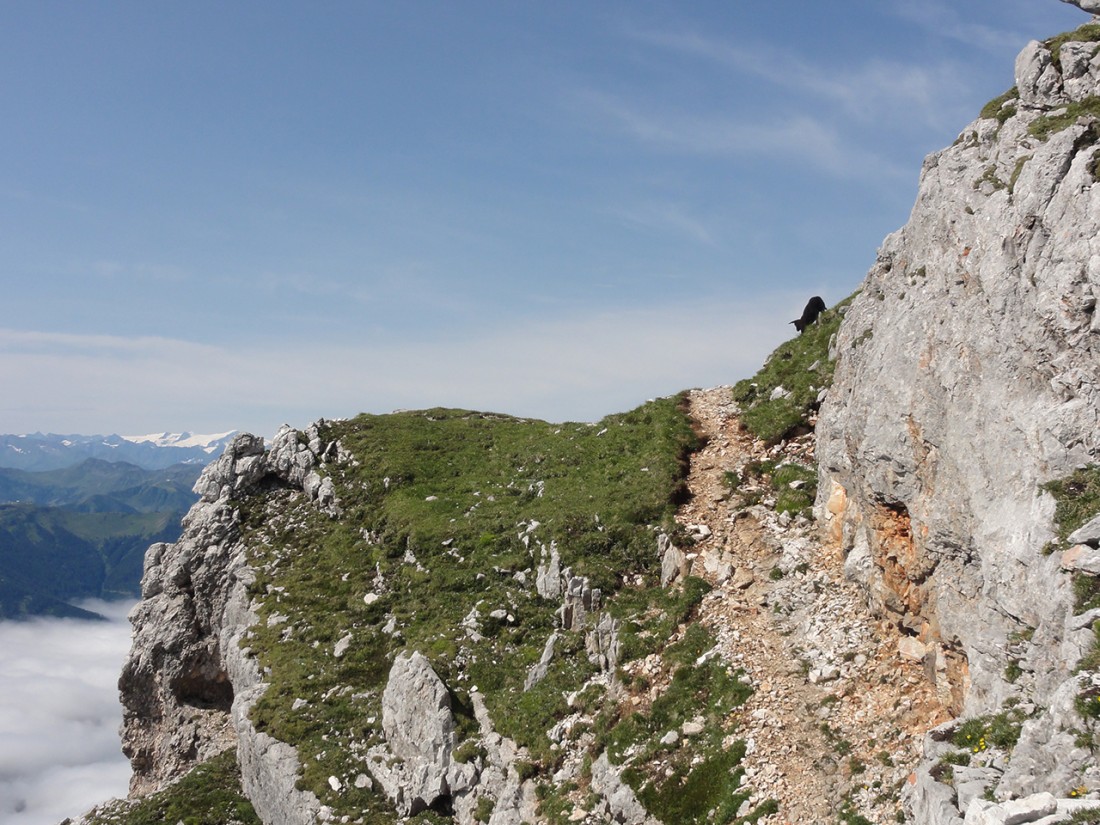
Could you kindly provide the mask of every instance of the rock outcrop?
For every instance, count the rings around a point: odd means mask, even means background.
[[[261,673],[241,641],[255,619],[248,589],[254,578],[240,534],[239,501],[263,488],[281,487],[311,500],[327,511],[335,511],[336,503],[319,472],[319,451],[307,446],[317,433],[316,425],[305,433],[284,427],[267,452],[262,439],[245,433],[236,437],[220,458],[205,470],[194,488],[201,498],[184,519],[182,539],[173,545],[155,544],[148,550],[142,584],[143,600],[133,609],[134,642],[119,683],[124,710],[123,748],[132,765],[131,795],[143,795],[163,788],[196,765],[235,743],[247,791],[265,822],[312,823],[320,807],[315,797],[295,789],[299,764],[293,748],[253,729],[248,712],[266,688]]]
[[[455,758],[455,726],[448,690],[423,655],[416,651],[396,657],[382,699],[385,744],[370,750],[370,770],[400,816],[411,816],[426,810],[452,815],[458,823],[476,823],[474,813],[482,799],[490,805],[492,825],[518,825],[533,819],[535,806],[533,784],[520,778],[514,765],[523,752],[515,744],[495,732],[481,698],[474,693],[475,716],[480,728],[479,746],[485,756],[463,762]]]
[[[382,700],[382,724],[387,744],[372,754],[371,771],[402,816],[412,815],[427,809],[448,810],[452,808],[452,789],[465,790],[471,782],[461,771],[450,772],[454,740],[454,721],[446,687],[423,655],[415,652],[395,659]]]
[[[1100,457],[1100,242],[1100,118],[1092,103],[1100,92],[1100,43],[1068,41],[1054,54],[1048,45],[1032,42],[1016,60],[1017,93],[991,103],[953,146],[927,158],[909,224],[886,239],[835,340],[836,375],[818,422],[820,481],[817,512],[846,553],[847,574],[864,585],[873,608],[923,645],[925,668],[944,702],[958,714],[994,713],[1014,701],[1035,702],[1040,710],[1024,724],[1020,746],[998,787],[999,799],[1096,783],[1055,705],[1063,691],[1075,692],[1073,669],[1092,641],[1090,622],[1075,619],[1069,578],[1060,571],[1060,553],[1043,553],[1053,538],[1054,501],[1042,485]],[[916,815],[919,822],[949,822],[926,809]]]

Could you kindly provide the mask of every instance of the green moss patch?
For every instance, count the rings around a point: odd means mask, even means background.
[[[162,825],[166,823],[189,825],[260,825],[260,820],[248,799],[243,796],[240,787],[241,780],[234,748],[196,767],[181,780],[160,792],[149,796],[135,804],[125,803],[106,806],[88,820],[88,825]]]
[[[1080,117],[1100,118],[1100,96],[1091,96],[1079,101],[1073,102],[1062,108],[1058,114],[1042,115],[1034,119],[1028,126],[1028,131],[1032,136],[1045,140],[1054,134],[1076,124]]]

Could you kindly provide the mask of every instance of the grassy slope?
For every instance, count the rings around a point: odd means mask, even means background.
[[[743,425],[757,437],[769,443],[776,443],[793,433],[809,427],[808,420],[810,413],[816,409],[819,391],[831,385],[834,365],[829,356],[829,343],[839,328],[845,310],[854,294],[822,313],[817,322],[795,337],[779,346],[770,356],[755,376],[738,382],[734,388],[734,399],[741,407]],[[773,392],[780,388],[788,393],[772,399]]]
[[[235,750],[229,750],[197,767],[177,783],[136,803],[116,802],[104,805],[86,820],[86,825],[194,825],[261,825],[251,804],[240,792],[240,773],[237,767]]]
[[[114,598],[137,595],[145,549],[154,541],[174,541],[180,534],[180,513],[82,513],[60,508],[45,508],[32,505],[0,505],[0,618],[16,618],[32,615],[69,615],[61,603],[67,600],[91,597]]]
[[[268,544],[257,553],[258,593],[271,593],[262,613],[288,615],[289,620],[269,628],[262,622],[250,643],[272,670],[272,686],[254,713],[258,726],[298,746],[306,764],[304,783],[327,802],[387,819],[387,806],[372,793],[350,789],[334,799],[327,781],[330,775],[352,778],[365,768],[357,756],[364,744],[380,743],[380,694],[394,654],[407,647],[425,652],[452,691],[460,732],[473,730],[468,694],[474,685],[482,692],[501,732],[532,748],[537,768],[548,769],[554,759],[544,731],[566,711],[561,691],[581,686],[591,671],[580,634],[562,641],[558,663],[545,682],[526,694],[521,690],[528,667],[537,661],[554,626],[557,604],[535,596],[534,581],[542,546],[556,541],[563,563],[609,594],[637,576],[653,585],[657,566],[655,525],[671,529],[676,497],[681,493],[685,456],[696,440],[678,397],[591,424],[557,424],[451,410],[360,417],[334,427],[332,433],[356,456],[358,467],[344,467],[338,485],[345,516],[334,522],[308,510],[289,512],[277,501],[270,513],[253,510],[250,523]],[[471,642],[460,623],[476,606],[483,641]],[[334,643],[349,631],[355,640],[342,658],[332,656]],[[329,696],[295,711],[295,698]],[[536,520],[529,550],[519,536]],[[392,616],[399,632],[391,636],[380,629]],[[372,591],[382,598],[368,606],[362,597]]]

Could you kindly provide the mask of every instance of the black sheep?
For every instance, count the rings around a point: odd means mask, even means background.
[[[824,302],[820,296],[814,296],[808,302],[804,310],[800,319],[789,322],[794,325],[800,334],[811,324],[815,323],[819,316],[827,308]]]

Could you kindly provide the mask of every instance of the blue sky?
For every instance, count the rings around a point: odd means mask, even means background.
[[[950,144],[986,101],[1011,87],[1014,57],[1024,44],[1087,23],[1089,15],[1055,0],[847,0],[838,3],[712,2],[284,2],[41,2],[0,4],[0,384],[0,432],[122,432],[251,430],[269,436],[279,424],[412,407],[460,406],[561,420],[590,420],[687,387],[731,383],[753,372],[814,293],[831,305],[858,287],[883,237],[906,222],[924,155]]]

